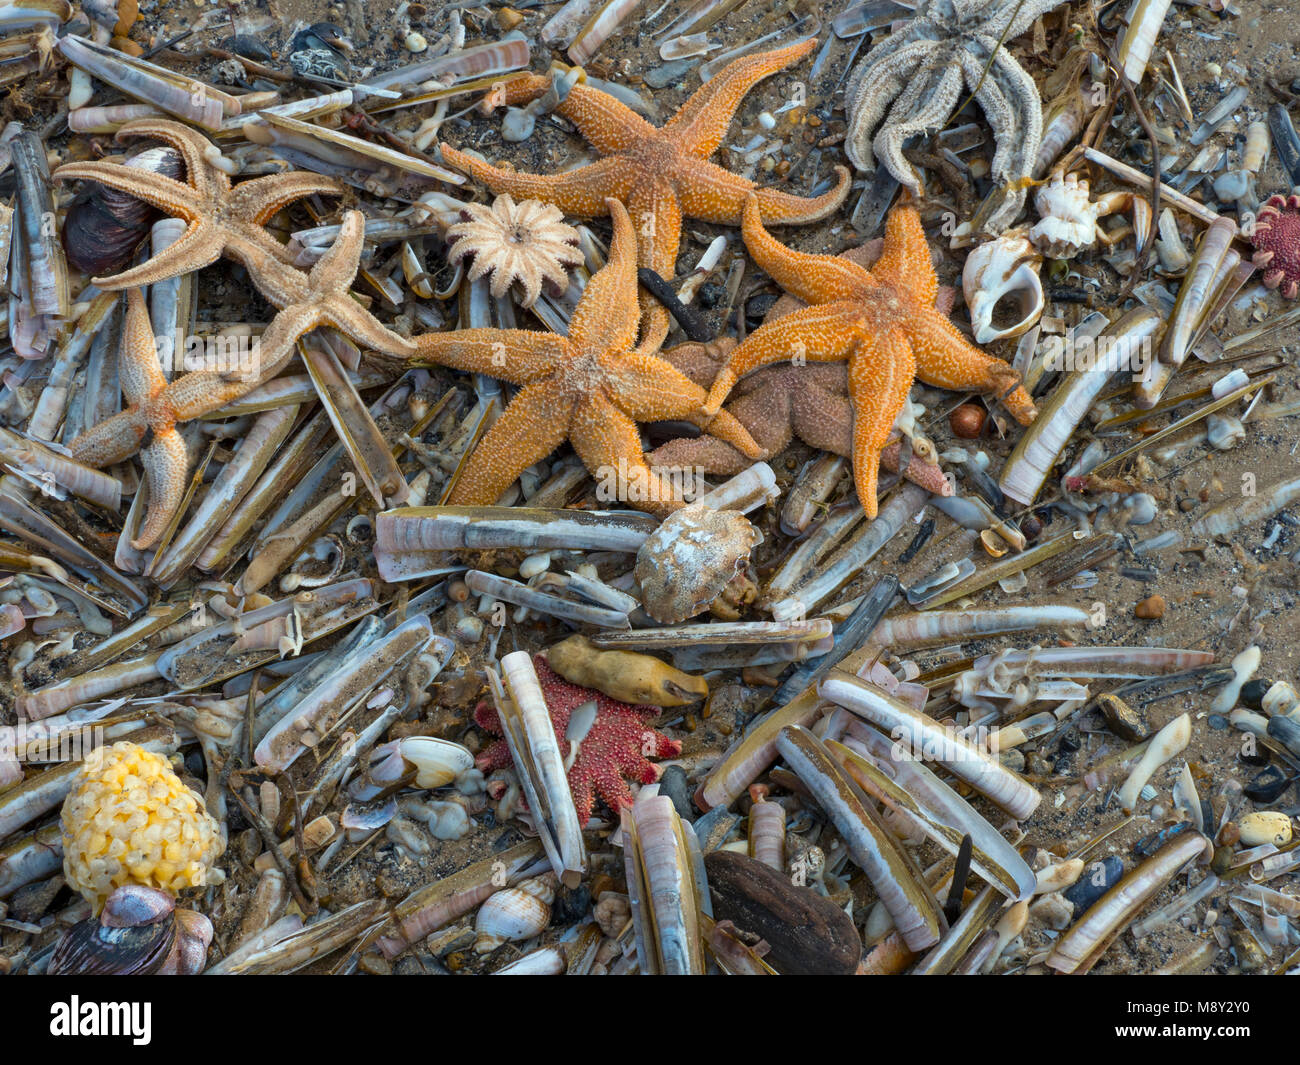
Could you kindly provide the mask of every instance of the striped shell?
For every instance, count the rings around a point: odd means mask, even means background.
[[[487,954],[508,942],[520,942],[540,934],[549,924],[554,893],[550,883],[541,879],[529,879],[514,887],[497,892],[485,901],[478,911],[475,926],[477,937],[474,948],[478,954]]]

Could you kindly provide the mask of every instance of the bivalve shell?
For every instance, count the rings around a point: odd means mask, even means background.
[[[429,789],[444,787],[452,783],[460,774],[474,767],[473,753],[461,745],[450,741],[424,736],[405,737],[400,743],[400,752],[404,760],[416,767],[417,775],[415,782],[417,787]]]
[[[554,892],[550,884],[544,879],[529,879],[518,885],[495,893],[480,907],[475,924],[477,936],[474,948],[478,954],[487,954],[507,942],[520,942],[540,934],[549,923]]]
[[[1280,847],[1289,843],[1292,837],[1291,819],[1282,811],[1256,811],[1242,817],[1238,823],[1241,844],[1245,847],[1250,847],[1268,844]]]
[[[645,609],[655,620],[665,624],[677,624],[706,610],[722,593],[730,581],[745,569],[752,550],[762,539],[762,534],[738,511],[718,510],[701,503],[695,503],[681,509],[667,518],[639,549],[635,571]]]

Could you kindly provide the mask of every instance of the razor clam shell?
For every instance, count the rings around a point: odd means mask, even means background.
[[[630,810],[625,807],[620,813],[626,878],[641,971],[645,975],[704,975],[705,969],[701,908],[707,892],[699,846],[691,826],[678,816],[671,800],[652,787],[643,790]]]
[[[709,623],[642,629],[616,633],[595,633],[588,636],[593,645],[602,649],[655,651],[702,647],[730,647],[738,645],[756,645],[794,641],[821,641],[832,635],[833,624],[824,618],[809,621]]]
[[[971,669],[982,674],[1004,667],[1037,677],[1063,676],[1078,679],[1137,679],[1180,672],[1208,665],[1216,659],[1212,652],[1154,647],[1096,646],[1092,647],[1036,647],[1025,650],[1012,649],[984,655],[976,659]]]
[[[321,738],[356,703],[364,699],[393,673],[400,670],[432,643],[434,636],[428,615],[417,615],[398,627],[389,635],[375,644],[364,646],[337,664],[327,679],[315,687],[271,728],[258,744],[253,754],[256,764],[273,772],[283,772],[308,748],[302,737],[304,732],[311,731]]]
[[[191,78],[184,78],[167,69],[107,48],[91,40],[73,35],[60,38],[57,48],[67,61],[121,92],[210,131],[219,131],[223,116],[240,114],[240,106],[236,97]]]
[[[0,8],[0,29],[7,31],[42,25],[57,25],[68,21],[72,15],[72,5],[65,0],[11,0]]]
[[[476,594],[489,596],[577,624],[589,625],[605,628],[630,628],[630,623],[627,610],[615,610],[576,602],[540,592],[526,584],[479,570],[468,570],[463,578],[470,590]]]
[[[25,438],[8,429],[0,428],[0,461],[38,481],[44,491],[51,480],[57,489],[64,489],[94,505],[112,511],[120,510],[122,486],[118,479],[102,471],[81,465],[65,455],[57,453],[38,441]]]
[[[293,972],[359,938],[370,928],[383,921],[386,907],[384,899],[370,899],[343,909],[261,949],[247,954],[234,964],[208,969],[208,973],[228,975],[266,975]]]
[[[814,735],[800,726],[783,727],[776,741],[777,751],[828,814],[858,867],[867,875],[910,950],[919,951],[938,943],[946,928],[942,912],[913,858],[886,828],[874,806]]]
[[[937,611],[884,618],[873,634],[874,641],[885,646],[915,648],[959,640],[1039,630],[1055,630],[1069,625],[1087,626],[1090,615],[1078,608],[1050,604],[1041,606],[1022,606],[967,610]]]
[[[836,670],[821,683],[818,690],[820,695],[855,713],[925,755],[931,754],[953,774],[984,794],[1018,820],[1028,818],[1041,802],[1042,795],[1025,780],[1000,764],[995,755],[989,754],[931,718],[859,678]]]
[[[541,839],[531,839],[474,863],[447,877],[436,880],[414,891],[395,907],[384,934],[377,941],[377,945],[386,958],[395,958],[411,946],[477,906],[494,892],[549,869],[550,863],[543,855]]]
[[[859,772],[871,782],[861,786],[891,807],[911,813],[925,834],[951,855],[957,855],[964,835],[972,836],[972,869],[1011,901],[1023,901],[1035,895],[1036,876],[1013,846],[986,820],[924,764],[907,756],[895,757],[893,742],[875,729],[858,721],[849,721],[845,741],[832,741],[828,736],[826,744],[831,754],[842,762],[855,778]]]
[[[587,868],[587,858],[577,814],[555,732],[531,657],[527,652],[515,651],[500,660],[504,684],[493,669],[488,672],[489,684],[509,750],[552,868],[566,887],[576,888]]]
[[[29,835],[17,839],[0,849],[0,899],[7,897],[19,888],[52,875],[61,869],[63,856],[60,824],[56,822],[46,826]]]
[[[752,722],[743,736],[736,741],[696,791],[694,800],[699,809],[708,810],[728,807],[748,786],[777,759],[776,737],[787,725],[811,726],[829,706],[812,689],[801,692],[793,701],[776,708]]]
[[[376,516],[375,558],[381,575],[388,581],[426,576],[448,564],[440,554],[460,549],[487,550],[518,548],[532,552],[556,550],[636,552],[659,524],[652,516],[628,511],[585,511],[515,507],[415,507],[390,510]]]
[[[35,132],[25,130],[9,143],[15,176],[16,192],[16,223],[22,235],[30,289],[30,306],[36,314],[65,318],[70,314],[71,303],[66,258],[55,220],[53,187],[44,146]]]
[[[1004,465],[997,484],[1003,493],[1025,506],[1031,504],[1054,467],[1069,440],[1114,374],[1081,368],[1072,371],[1043,404],[1033,424],[1027,428]],[[1161,315],[1145,306],[1129,312],[1101,333],[1101,337],[1124,343],[1137,343],[1152,338],[1162,324]]]
[[[997,914],[999,901],[992,885],[985,887],[962,911],[959,918],[946,933],[934,949],[911,970],[911,975],[946,975],[954,972],[972,950],[972,946]]]
[[[1205,232],[1180,287],[1173,312],[1157,353],[1159,362],[1174,367],[1181,365],[1190,349],[1192,340],[1211,305],[1215,279],[1237,233],[1237,226],[1230,218],[1218,218]]]
[[[501,74],[528,68],[530,60],[529,42],[520,35],[506,36],[496,42],[455,50],[444,55],[418,62],[367,78],[360,85],[369,89],[407,88],[434,79],[445,81],[448,76],[457,79]]]
[[[38,774],[30,774],[23,782],[0,795],[0,839],[58,807],[70,792],[83,767],[82,762],[68,761]],[[179,738],[170,724],[156,724],[133,734],[133,741],[151,753],[170,755],[179,748]]]
[[[91,700],[108,696],[160,678],[159,663],[161,652],[154,652],[144,656],[81,673],[74,677],[58,681],[37,690],[19,695],[15,703],[23,715],[32,720],[40,720]]]
[[[379,606],[373,581],[356,578],[298,594],[217,625],[212,625],[164,651],[158,662],[159,671],[172,683],[187,690],[202,687],[237,674],[278,657],[274,652],[247,652],[233,656],[223,653],[238,635],[262,623],[285,617],[297,609],[302,626],[304,643],[320,638],[374,610]]]
[[[1171,4],[1171,0],[1133,0],[1125,19],[1127,28],[1119,46],[1117,57],[1129,82],[1135,87],[1141,82],[1161,27]]]
[[[1147,902],[1157,894],[1185,865],[1203,852],[1207,842],[1205,837],[1193,831],[1181,833],[1125,876],[1093,905],[1058,941],[1046,964],[1051,968],[1066,973],[1087,972]]]

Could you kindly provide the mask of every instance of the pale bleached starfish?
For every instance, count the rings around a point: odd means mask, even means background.
[[[919,195],[920,179],[903,154],[904,143],[914,134],[942,130],[954,113],[965,86],[980,105],[997,141],[990,176],[1005,187],[1005,195],[983,224],[985,231],[1000,232],[1020,211],[1042,134],[1042,104],[1035,81],[1019,64],[1003,44],[1025,32],[1039,16],[1060,6],[1065,0],[921,0],[907,24],[871,49],[851,75],[845,93],[849,122],[844,150],[857,169],[871,173],[879,162],[900,182]]]
[[[743,234],[747,248],[761,267],[783,288],[811,304],[760,327],[732,353],[709,394],[704,412],[714,414],[739,378],[762,367],[792,360],[848,363],[848,389],[854,412],[852,458],[859,501],[870,518],[877,513],[876,486],[879,461],[915,377],[936,387],[994,393],[1023,425],[1032,421],[1037,411],[1010,365],[985,354],[968,342],[935,306],[938,284],[919,216],[910,204],[897,205],[888,215],[883,252],[870,272],[845,258],[799,253],[780,244],[765,231],[752,198],[744,209]]]
[[[145,462],[152,481],[171,487],[177,477],[184,484],[189,461],[175,431],[176,424],[209,414],[239,398],[279,372],[292,356],[297,338],[320,326],[333,326],[367,349],[408,357],[416,353],[416,345],[385,328],[350,295],[349,287],[357,271],[364,234],[364,216],[358,211],[348,211],[330,250],[306,273],[274,260],[261,260],[263,291],[282,308],[262,335],[255,350],[253,373],[242,375],[200,369],[165,384],[150,329],[149,344],[124,345],[121,372],[130,407],[81,434],[69,446],[75,460],[98,469],[123,460],[147,444],[151,448],[163,441]],[[149,547],[166,527],[180,498],[167,491],[151,494],[150,512],[135,547]]]
[[[443,143],[443,160],[486,184],[492,191],[552,202],[574,217],[595,217],[607,214],[606,201],[611,198],[623,204],[633,218],[639,240],[639,264],[670,280],[674,275],[683,216],[720,224],[737,225],[747,194],[756,193],[763,217],[770,222],[805,223],[823,219],[838,208],[848,193],[848,171],[839,166],[837,186],[819,197],[805,198],[762,187],[708,161],[719,145],[744,97],[757,82],[805,56],[816,44],[815,38],[786,48],[735,59],[696,92],[664,127],[656,128],[607,93],[576,83],[555,111],[574,123],[604,159],[557,175],[538,175],[502,170]],[[650,296],[644,298],[641,351],[656,351],[669,330],[668,312]],[[504,102],[514,104],[541,95],[550,85],[550,77],[531,76],[508,82]]]
[[[102,290],[115,291],[179,276],[206,267],[224,255],[245,265],[256,278],[268,262],[290,264],[290,254],[263,227],[281,208],[312,193],[339,195],[343,187],[335,180],[304,171],[270,175],[232,185],[228,176],[207,159],[216,148],[206,138],[180,123],[158,119],[142,119],[126,124],[117,134],[118,141],[144,136],[167,143],[181,155],[186,165],[186,182],[178,181],[153,172],[107,162],[67,163],[51,175],[58,180],[88,180],[125,192],[189,223],[186,231],[176,242],[140,265],[110,277],[92,279]]]
[[[518,330],[466,329],[415,338],[422,357],[434,363],[499,378],[524,386],[472,453],[447,502],[453,505],[492,505],[527,467],[543,459],[568,439],[593,475],[618,498],[660,516],[681,507],[683,485],[645,462],[637,422],[686,418],[754,458],[765,454],[737,421],[724,411],[713,418],[700,413],[706,392],[663,360],[637,349],[636,238],[626,209],[612,197],[607,204],[613,223],[613,239],[607,264],[592,277],[571,319],[567,336]]]

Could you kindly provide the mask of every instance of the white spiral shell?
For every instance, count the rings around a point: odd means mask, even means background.
[[[495,893],[485,901],[478,911],[475,926],[477,937],[474,948],[478,954],[487,954],[507,942],[519,942],[540,934],[549,923],[554,892],[550,883],[543,879],[528,879],[513,887]]]

